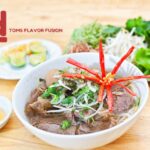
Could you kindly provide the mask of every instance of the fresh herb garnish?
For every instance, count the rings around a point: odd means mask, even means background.
[[[52,98],[51,101],[50,101],[52,105],[53,105],[57,104],[59,100],[59,96],[51,93],[50,96],[51,94]]]
[[[105,25],[105,26],[100,24],[96,22],[93,23],[89,24],[80,28],[78,28],[74,30],[71,38],[71,42],[74,43],[81,42],[81,41],[86,43],[92,47],[93,48],[97,48],[99,43],[99,40],[102,39],[104,43],[107,37],[113,36],[118,32],[119,32],[121,28],[119,27],[114,26],[110,25]]]
[[[75,98],[71,96],[67,96],[69,97],[64,98],[61,102],[63,106],[68,106],[73,104],[73,99]]]
[[[61,125],[60,125],[63,130],[65,130],[71,127],[72,123],[70,120],[65,120],[63,121],[62,121]]]
[[[43,95],[42,93],[42,98],[49,98],[51,94],[56,94],[56,87],[50,86],[44,91]]]
[[[139,36],[143,36],[145,38],[145,42],[149,45],[147,46],[150,47],[150,21],[146,21],[141,17],[137,17],[139,18],[129,19],[127,20],[126,25],[126,29],[130,31],[134,28],[135,28],[135,29],[134,33]]]

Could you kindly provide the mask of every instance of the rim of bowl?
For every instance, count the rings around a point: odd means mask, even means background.
[[[0,99],[4,101],[6,102],[4,103],[8,103],[7,104],[6,108],[7,106],[9,111],[7,112],[5,112],[3,107],[6,107],[4,106],[1,107],[4,112],[6,115],[5,115],[3,120],[0,121],[0,125],[2,125],[6,123],[7,123],[7,122],[9,119],[12,113],[13,109],[11,101],[6,97],[4,96],[0,96]]]
[[[115,126],[104,130],[91,133],[78,135],[66,135],[54,133],[46,131],[40,129],[35,127],[28,122],[27,120],[23,119],[21,115],[19,114],[15,104],[16,94],[18,88],[22,82],[24,82],[28,76],[34,72],[34,70],[37,70],[43,66],[47,65],[45,64],[50,64],[52,62],[58,60],[56,59],[61,59],[70,57],[74,55],[98,55],[98,53],[90,52],[92,53],[86,52],[82,53],[76,53],[63,55],[57,58],[55,58],[46,62],[42,64],[41,64],[25,75],[17,84],[13,92],[12,100],[13,100],[12,102],[15,113],[19,119],[23,124],[25,126],[26,126],[31,129],[41,134],[53,136],[61,138],[73,138],[73,139],[85,137],[91,137],[99,135],[102,135],[118,129],[119,128],[127,124],[133,119],[140,114],[146,104],[147,100],[148,102],[149,89],[148,84],[146,79],[142,79],[144,84],[145,84],[146,88],[146,95],[144,100],[143,98],[143,104],[139,106],[138,110],[131,116],[127,119],[119,124]],[[137,70],[142,76],[143,74],[136,66],[129,62],[125,60],[125,64],[126,63]],[[113,57],[116,61],[119,60],[119,57],[107,54],[104,54],[110,57]]]

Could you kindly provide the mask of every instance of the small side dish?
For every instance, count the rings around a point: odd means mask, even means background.
[[[12,105],[10,101],[11,100],[9,100],[5,97],[4,96],[0,96],[0,128],[4,127],[8,121],[11,115],[12,111]]]
[[[45,61],[46,61],[48,53],[46,48],[41,42],[35,41],[33,41],[31,42],[14,47],[12,47],[7,50],[2,52],[0,60],[1,64],[8,63],[12,66],[18,68],[23,67],[29,63],[29,64],[34,65],[34,66],[39,64]]]
[[[61,50],[59,46],[57,44],[47,40],[41,39],[25,39],[27,40],[23,40],[4,45],[5,46],[0,47],[0,78],[3,79],[16,80],[21,79],[24,75],[37,66],[50,59],[52,59],[60,56],[61,54]]]
[[[47,79],[40,79],[40,84],[31,94],[30,100],[28,102],[25,109],[26,114],[31,124],[36,127],[43,130],[60,134],[69,134],[73,135],[80,134],[85,134],[99,131],[107,129],[117,125],[124,121],[135,113],[138,109],[140,102],[140,98],[134,90],[133,82],[131,81],[135,79],[150,78],[150,75],[141,75],[125,77],[120,77],[116,75],[119,69],[122,64],[130,55],[134,51],[134,47],[132,46],[125,55],[121,58],[110,72],[106,72],[105,68],[104,57],[103,51],[102,42],[100,42],[99,47],[99,64],[101,71],[101,73],[98,69],[90,68],[83,64],[71,58],[70,57],[66,62],[76,67],[77,68],[72,68],[61,70],[51,73]],[[49,79],[52,83],[48,82]]]

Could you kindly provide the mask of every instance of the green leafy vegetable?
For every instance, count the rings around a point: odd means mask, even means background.
[[[42,98],[49,98],[51,94],[56,94],[56,87],[52,86],[49,86],[44,92],[42,95]]]
[[[67,97],[64,99],[63,99],[61,103],[63,104],[61,105],[67,106],[73,104],[73,98],[75,97],[70,96],[68,97]]]
[[[59,98],[59,96],[51,93],[50,95],[52,96],[51,104],[53,105],[58,104]]]
[[[127,20],[126,25],[126,29],[130,31],[135,27],[135,34],[139,36],[143,36],[145,38],[145,42],[149,45],[147,46],[150,46],[150,21],[146,21],[141,18],[143,17],[137,17],[139,18],[129,19]]]
[[[101,39],[105,42],[105,41],[107,37],[111,37],[115,35],[118,31],[120,31],[121,28],[120,27],[116,27],[111,25],[108,25],[104,26],[96,22],[89,24],[80,28],[75,29],[73,32],[71,39],[71,41],[76,43],[77,42],[82,42],[80,41],[88,43],[92,48],[97,48],[99,43],[100,38]]]
[[[60,125],[63,130],[65,130],[71,127],[72,124],[70,120],[65,120],[63,121],[62,121],[61,125]]]
[[[137,50],[135,54],[134,61],[134,62],[144,74],[150,74],[150,48],[141,48]]]
[[[77,96],[84,95],[82,94],[87,94],[89,98],[94,98],[94,94],[90,89],[88,86],[86,86],[84,87],[76,93],[74,94]]]

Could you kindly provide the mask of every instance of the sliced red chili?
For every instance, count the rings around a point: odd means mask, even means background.
[[[150,78],[150,75],[140,75],[138,76],[133,76],[125,77],[117,79],[114,81],[112,81],[112,84],[115,84],[121,82],[132,80],[146,78]]]
[[[120,67],[121,65],[133,51],[134,50],[134,46],[132,46],[128,51],[117,63],[113,69],[111,73],[113,74],[117,74],[116,73]]]
[[[117,83],[116,84],[126,90],[130,95],[135,96],[137,95],[132,91],[132,90],[125,86],[121,84]]]
[[[101,70],[102,78],[106,76],[105,65],[105,63],[104,60],[105,62],[104,57],[103,49],[102,42],[100,39],[99,48],[99,58],[100,66]]]
[[[73,65],[88,72],[94,76],[90,76],[81,74],[76,74],[66,73],[62,75],[62,77],[71,78],[76,78],[85,80],[89,80],[94,82],[100,85],[100,87],[98,95],[98,99],[97,99],[99,102],[103,101],[103,97],[104,91],[106,88],[107,98],[107,102],[109,110],[111,113],[113,110],[113,103],[114,105],[113,95],[111,89],[111,88],[113,85],[117,85],[121,87],[127,91],[127,92],[133,96],[137,95],[131,90],[127,87],[119,83],[122,82],[136,79],[149,78],[150,78],[150,75],[145,75],[133,76],[120,78],[118,79],[114,79],[114,76],[118,70],[121,65],[133,51],[134,50],[134,46],[132,46],[124,56],[120,59],[111,72],[111,75],[114,75],[106,78],[105,79],[106,75],[105,64],[103,49],[102,45],[102,41],[100,41],[99,46],[99,61],[101,70],[102,78],[101,77],[96,71],[92,70],[85,65],[73,59],[69,58],[67,61],[68,63]],[[109,79],[113,78],[113,81]]]
[[[79,68],[84,70],[97,77],[100,78],[100,76],[96,71],[89,69],[86,65],[82,64],[79,62],[71,58],[70,57],[67,61],[67,63],[71,64]]]
[[[107,102],[109,110],[111,113],[113,110],[113,102],[114,104],[113,95],[111,90],[111,86],[109,85],[106,86],[107,98]]]
[[[89,80],[95,82],[99,84],[101,84],[101,81],[97,78],[93,76],[89,76],[81,74],[73,74],[66,73],[62,74],[62,77],[73,78],[77,78],[85,80]]]
[[[103,100],[104,87],[104,85],[101,85],[99,90],[98,99],[99,102],[102,102]]]

